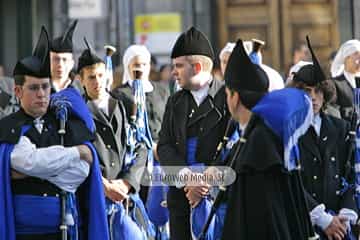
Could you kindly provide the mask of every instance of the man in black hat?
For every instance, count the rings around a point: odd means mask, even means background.
[[[350,239],[351,231],[350,225],[354,225],[358,217],[354,197],[354,189],[350,187],[346,188],[345,186],[350,186],[354,184],[355,173],[354,172],[352,158],[348,159],[348,149],[351,145],[348,136],[350,130],[347,122],[324,113],[327,104],[334,99],[336,89],[334,84],[331,80],[327,80],[314,54],[308,39],[308,47],[312,55],[313,63],[303,66],[294,76],[290,86],[302,89],[309,93],[312,101],[314,116],[311,127],[301,139],[300,144],[300,153],[302,168],[301,174],[306,192],[306,197],[310,211],[311,221],[316,227],[322,239],[343,239],[348,234],[346,239]],[[343,180],[347,183],[343,186]]]
[[[114,205],[121,203],[125,199],[129,198],[131,194],[137,194],[140,189],[140,181],[144,170],[146,161],[146,148],[142,143],[136,142],[134,148],[133,156],[130,155],[128,149],[129,126],[125,109],[122,102],[112,96],[107,90],[107,81],[106,70],[104,61],[95,54],[86,40],[87,49],[82,52],[78,62],[78,71],[80,75],[80,80],[86,95],[87,104],[92,114],[96,127],[95,140],[93,143],[98,153],[102,172],[102,179],[106,200],[107,207],[110,209]],[[127,232],[127,227],[126,223],[121,226],[117,225],[112,225],[120,222],[111,220],[109,223],[109,229],[112,235],[119,231]],[[110,219],[113,213],[108,212]],[[135,216],[139,219],[143,216]]]
[[[136,162],[126,163],[125,160],[127,135],[126,131],[127,119],[124,106],[121,102],[114,98],[107,92],[106,71],[104,61],[93,53],[93,51],[87,43],[87,48],[79,58],[78,71],[80,73],[81,83],[86,92],[87,104],[92,113],[96,126],[96,137],[94,144],[98,152],[102,169],[104,190],[107,198],[114,202],[121,201],[127,197],[128,193],[134,192],[138,192],[140,187],[139,178],[136,178],[136,174],[141,175],[140,169],[144,167],[146,158],[138,158]]]
[[[61,90],[66,88],[72,84],[76,87],[76,82],[72,83],[72,81],[70,78],[70,73],[74,66],[73,51],[73,34],[77,24],[77,20],[75,20],[68,28],[63,35],[52,40],[50,44],[50,66],[51,74],[52,92],[57,92]],[[77,86],[78,90],[81,90],[81,87]]]
[[[233,119],[238,122],[241,133],[241,139],[233,147],[227,162],[235,161],[233,168],[237,174],[236,179],[229,189],[227,210],[224,225],[222,239],[310,239],[311,233],[311,226],[304,198],[304,192],[299,182],[300,176],[295,172],[290,172],[285,169],[283,145],[277,135],[270,128],[259,115],[252,112],[252,108],[260,101],[267,92],[269,81],[267,75],[259,66],[252,63],[246,53],[242,41],[238,40],[229,60],[225,73],[225,81],[228,107]]]
[[[80,184],[87,178],[93,157],[89,148],[82,144],[94,137],[83,122],[70,116],[66,124],[66,134],[64,138],[64,146],[61,145],[60,136],[58,132],[59,124],[54,112],[49,107],[50,96],[49,45],[47,33],[44,27],[32,56],[19,60],[14,69],[15,93],[20,102],[20,110],[1,120],[0,142],[1,164],[2,171],[9,171],[9,165],[4,165],[8,160],[11,165],[11,182],[6,176],[10,175],[1,175],[3,184],[0,188],[2,218],[0,220],[1,226],[6,228],[1,230],[0,239],[13,239],[15,233],[17,239],[43,239],[49,240],[62,238],[59,227],[61,221],[60,216],[60,196],[62,191],[75,193]],[[76,215],[68,215],[72,219],[76,222]],[[8,203],[9,199],[13,201],[13,205]],[[7,190],[9,186],[11,186],[11,193]]]
[[[227,121],[225,97],[223,85],[217,80],[213,79],[211,73],[213,65],[214,54],[210,43],[204,34],[193,27],[181,34],[177,40],[172,50],[171,56],[173,63],[173,70],[172,74],[182,89],[169,98],[166,107],[164,115],[157,149],[161,165],[164,166],[176,166],[180,168],[178,175],[183,176],[191,174],[190,166],[211,164],[213,156],[216,150],[216,146],[223,135]],[[168,208],[170,213],[170,229],[171,239],[190,239],[190,208],[196,206],[204,196],[208,194],[209,186],[200,183],[196,186],[185,186],[181,184],[170,187],[167,197]]]

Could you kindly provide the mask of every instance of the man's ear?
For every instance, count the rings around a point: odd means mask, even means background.
[[[197,62],[193,64],[195,72],[195,74],[199,74],[202,70],[202,65],[198,62]]]
[[[18,99],[20,99],[22,95],[22,86],[18,85],[15,85],[14,89],[15,95]]]

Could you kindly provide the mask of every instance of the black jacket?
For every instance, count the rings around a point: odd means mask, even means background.
[[[339,107],[340,113],[342,118],[349,121],[351,120],[351,115],[353,110],[354,98],[353,88],[350,84],[346,79],[344,75],[337,76],[339,77],[334,78],[334,83],[335,83],[337,99],[336,98],[336,103]]]
[[[339,194],[342,188],[341,179],[345,178],[349,184],[354,184],[354,178],[355,178],[353,158],[348,161],[348,152],[350,144],[348,140],[349,124],[343,120],[332,117],[328,115],[322,114],[322,123],[319,138],[310,130],[300,139],[300,153],[302,168],[301,174],[306,192],[310,210],[322,203],[325,204],[326,208],[337,213],[342,208],[347,208],[356,211],[356,207],[354,199],[354,189],[350,189],[342,195]]]
[[[196,160],[210,166],[212,162],[216,147],[223,136],[229,116],[226,105],[225,89],[222,82],[213,79],[207,97],[199,107],[197,111],[192,114],[190,109],[192,98],[191,93],[186,90],[182,90],[176,93],[169,98],[166,106],[157,149],[159,156],[161,166],[185,166],[186,165],[187,146],[186,148],[187,134],[190,128],[197,130],[198,143],[196,153]],[[182,214],[189,214],[189,206],[184,193],[183,189],[178,189],[174,187],[170,187],[168,195],[168,207]]]

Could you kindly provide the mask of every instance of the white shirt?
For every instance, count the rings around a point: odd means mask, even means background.
[[[108,116],[109,116],[109,99],[110,95],[106,93],[106,95],[101,99],[93,100],[93,103]]]
[[[318,137],[320,136],[320,132],[321,128],[322,120],[320,116],[320,114],[315,114],[317,115],[314,115],[311,125],[313,126]]]
[[[88,163],[80,159],[80,155],[76,147],[65,147],[58,145],[56,145],[44,148],[38,148],[32,143],[28,137],[22,136],[17,144],[15,145],[10,157],[11,159],[11,168],[26,175],[45,179],[66,191],[74,193],[79,185],[85,180],[89,173],[90,167]]]

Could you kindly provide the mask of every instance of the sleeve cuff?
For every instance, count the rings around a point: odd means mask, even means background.
[[[358,214],[353,210],[346,208],[342,208],[339,212],[339,216],[343,216],[347,218],[352,225],[355,225],[358,218]]]
[[[319,226],[322,230],[324,230],[329,226],[333,219],[333,216],[325,211],[325,205],[323,204],[321,204],[317,206],[310,212],[310,216],[312,224],[315,225]]]
[[[193,172],[188,168],[183,168],[179,171],[178,175],[178,179],[175,183],[176,188],[180,189],[180,188],[184,187],[186,183],[184,182],[186,181],[182,181],[185,179],[185,175],[191,174]]]

